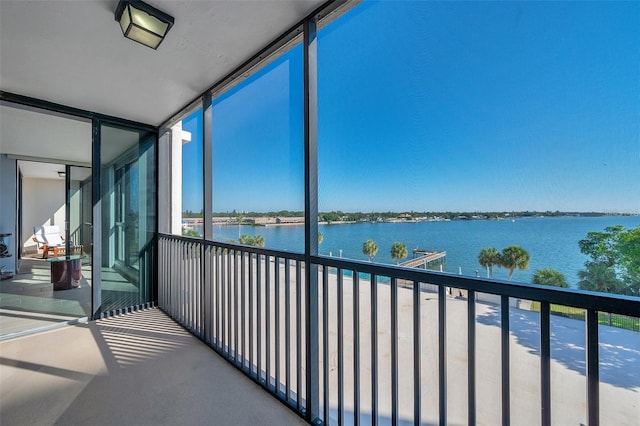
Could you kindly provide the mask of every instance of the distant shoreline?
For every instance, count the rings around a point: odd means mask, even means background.
[[[590,212],[543,212],[527,212],[511,213],[507,212],[497,213],[479,213],[475,212],[455,213],[448,212],[442,213],[400,213],[389,212],[385,213],[345,213],[335,220],[327,220],[321,217],[327,213],[319,213],[318,225],[326,226],[365,223],[405,223],[440,222],[478,220],[488,220],[493,221],[540,218],[559,218],[582,217],[586,218],[601,217],[631,217],[640,216],[638,213],[612,213]],[[266,216],[262,213],[250,212],[243,214],[242,226],[261,227],[304,226],[304,216],[286,216],[282,217]],[[213,225],[224,226],[238,226],[237,216],[213,216],[212,221]],[[204,221],[202,217],[184,217],[182,221],[185,228],[190,229],[194,227],[203,226]],[[350,217],[355,214],[358,218]]]

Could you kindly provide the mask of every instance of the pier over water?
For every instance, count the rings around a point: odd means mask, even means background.
[[[414,258],[406,261],[399,264],[399,266],[415,268],[417,267],[426,269],[430,265],[436,262],[440,263],[444,263],[444,259],[446,258],[446,251],[441,251],[441,252],[430,250],[423,250],[416,247],[413,251]]]

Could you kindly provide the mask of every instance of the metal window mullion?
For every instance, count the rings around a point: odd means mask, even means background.
[[[211,240],[213,236],[212,216],[213,212],[213,122],[213,113],[212,98],[210,93],[205,93],[202,97],[203,139],[202,137],[203,151],[203,216],[204,220],[203,237],[206,240]]]
[[[91,174],[92,178],[91,185],[92,211],[91,217],[92,225],[91,231],[93,247],[102,247],[102,199],[101,195],[102,191],[102,178],[101,173],[102,169],[101,158],[101,129],[102,125],[99,119],[92,118],[92,131]],[[102,250],[92,250],[91,257],[92,270],[91,287],[91,318],[95,320],[100,318],[102,311],[102,283],[101,275],[102,269],[94,265],[102,265]],[[0,95],[4,94],[0,90]]]
[[[311,262],[311,257],[318,255],[318,123],[317,110],[318,106],[317,83],[318,79],[317,66],[317,39],[315,18],[309,17],[303,22],[303,119],[305,222],[305,337],[306,406],[305,418],[308,423],[315,422],[319,415],[319,361],[318,344],[319,338],[318,309],[318,267]]]

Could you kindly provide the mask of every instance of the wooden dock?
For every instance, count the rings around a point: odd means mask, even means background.
[[[443,262],[443,260],[446,256],[446,251],[441,252],[429,250],[422,250],[417,248],[413,250],[414,258],[406,261],[399,264],[399,266],[414,268],[419,267],[425,268],[432,263],[438,261]]]

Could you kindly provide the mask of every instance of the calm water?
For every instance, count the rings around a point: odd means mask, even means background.
[[[572,217],[544,218],[531,218],[511,220],[483,220],[440,222],[398,223],[370,223],[323,225],[319,227],[325,238],[319,248],[321,254],[354,259],[367,260],[362,253],[362,242],[372,238],[380,247],[374,261],[391,264],[390,247],[396,241],[406,244],[410,257],[413,247],[447,252],[444,272],[459,273],[461,268],[463,275],[474,275],[477,269],[481,277],[486,275],[476,260],[481,248],[492,246],[500,250],[509,245],[520,245],[528,251],[531,257],[529,270],[514,272],[514,281],[529,281],[534,271],[543,268],[552,268],[564,273],[573,288],[577,280],[577,272],[583,267],[586,257],[579,252],[578,241],[584,238],[589,231],[599,231],[608,226],[622,225],[626,228],[634,228],[640,225],[640,216],[607,216],[594,218]],[[249,234],[259,233],[264,237],[268,248],[303,252],[304,230],[302,226],[260,227],[243,226],[241,232]],[[238,226],[214,226],[214,239],[221,241],[238,238]],[[509,271],[494,267],[494,277],[506,279]]]

